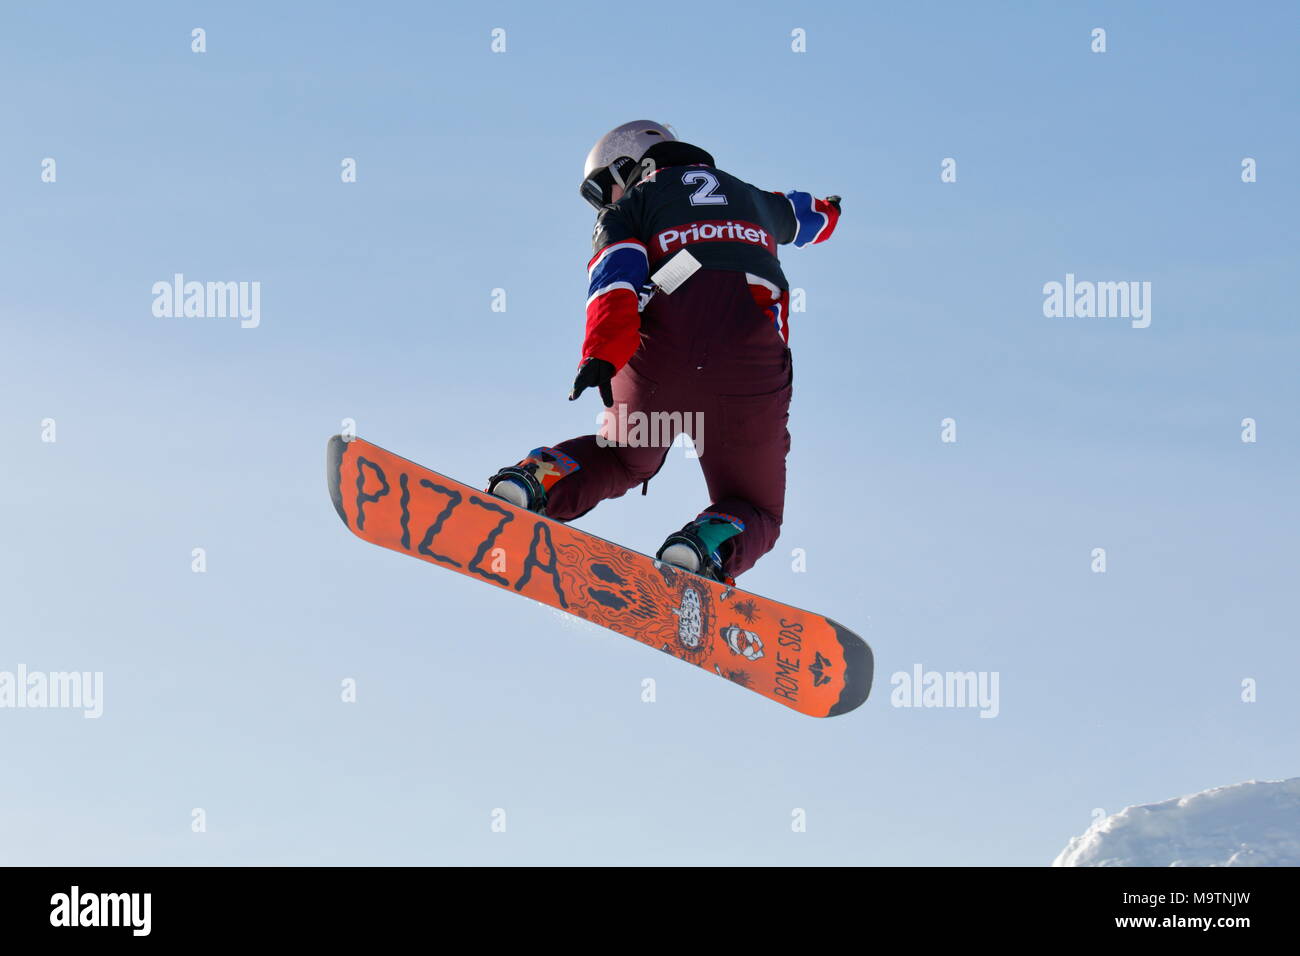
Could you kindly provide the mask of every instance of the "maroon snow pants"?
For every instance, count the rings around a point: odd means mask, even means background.
[[[682,525],[704,510],[738,519],[745,529],[730,541],[723,571],[734,577],[747,570],[774,546],[782,523],[790,437],[787,428],[792,386],[791,354],[769,316],[754,302],[744,273],[701,269],[672,295],[656,294],[641,317],[641,346],[612,382],[614,403],[601,434],[570,439],[555,447],[578,462],[580,468],[556,482],[548,496],[546,514],[563,522],[583,515],[602,500],[620,496],[651,478],[664,463],[671,443],[663,427],[648,427],[638,436],[635,420],[670,426],[680,419],[683,431],[692,437],[711,499],[707,506],[683,515]]]

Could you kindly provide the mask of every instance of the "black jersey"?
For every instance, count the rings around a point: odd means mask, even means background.
[[[616,202],[604,208],[599,215],[593,240],[594,251],[627,239],[637,239],[646,246],[651,272],[658,263],[687,246],[704,268],[746,272],[762,277],[782,289],[789,288],[777,256],[777,247],[795,240],[798,222],[792,201],[784,195],[761,190],[722,170],[703,162],[655,168]]]
[[[600,357],[620,368],[637,348],[636,294],[657,265],[685,247],[706,269],[741,272],[766,291],[756,298],[774,304],[773,322],[783,338],[788,339],[785,310],[789,285],[778,261],[777,246],[784,244],[804,245],[825,240],[834,230],[840,211],[831,203],[797,190],[784,194],[762,190],[715,167],[711,155],[689,144],[673,141],[653,146],[643,161],[650,169],[622,197],[600,209],[593,234],[593,257],[589,264],[588,322],[583,357]]]

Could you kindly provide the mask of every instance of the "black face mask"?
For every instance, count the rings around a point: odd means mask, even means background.
[[[630,157],[622,156],[607,166],[594,171],[580,186],[580,193],[586,201],[599,210],[613,201],[613,191],[616,186],[622,188],[625,193],[640,177],[640,165]]]

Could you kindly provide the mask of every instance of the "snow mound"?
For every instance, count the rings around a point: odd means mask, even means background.
[[[1252,781],[1214,789],[1158,803],[1132,806],[1094,824],[1082,836],[1074,837],[1051,865],[1056,866],[1300,866],[1300,777],[1279,781]]]

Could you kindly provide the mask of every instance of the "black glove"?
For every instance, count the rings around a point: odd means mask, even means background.
[[[616,371],[612,364],[604,360],[595,357],[584,360],[580,366],[569,397],[570,401],[576,400],[587,387],[598,387],[603,404],[607,407],[613,407],[612,387],[610,383]]]
[[[836,209],[837,213],[841,211],[840,206],[842,199],[840,196],[836,195],[826,196],[826,201],[832,205]]]

